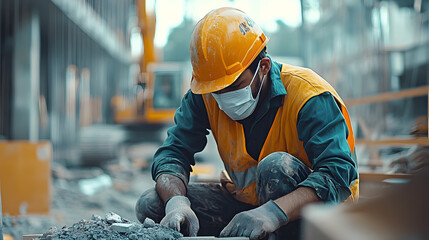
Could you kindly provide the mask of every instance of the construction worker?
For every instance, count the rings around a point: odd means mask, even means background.
[[[309,203],[320,202],[338,203],[357,200],[358,194],[358,177],[353,134],[348,113],[343,102],[334,89],[324,80],[311,70],[273,61],[266,53],[268,38],[254,21],[242,11],[232,8],[220,8],[210,12],[197,23],[192,34],[190,47],[193,70],[190,90],[185,95],[175,115],[176,125],[168,130],[168,136],[163,145],[155,152],[152,174],[156,187],[143,193],[136,205],[137,218],[142,222],[147,217],[191,236],[202,235],[227,237],[231,236],[246,236],[254,240],[272,236],[281,239],[299,238],[301,209]],[[195,164],[194,154],[203,150],[207,142],[208,128],[212,132],[227,173],[221,179],[221,184],[211,183],[188,183],[191,166]]]

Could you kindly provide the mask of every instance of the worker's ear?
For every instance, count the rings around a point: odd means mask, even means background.
[[[269,58],[268,57],[266,57],[262,59],[261,58],[260,67],[261,74],[262,72],[263,74],[264,75],[268,74],[269,71],[271,66],[271,62]]]

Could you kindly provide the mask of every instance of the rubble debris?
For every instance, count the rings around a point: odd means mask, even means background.
[[[110,212],[106,214],[105,219],[109,224],[117,223],[121,223],[125,222],[125,220],[117,214],[112,212]],[[97,218],[99,217],[100,219],[102,218],[98,216],[99,215],[93,215],[93,218]]]
[[[146,218],[143,223],[143,226],[147,228],[150,228],[155,226],[155,222],[151,219],[150,218]]]
[[[61,164],[54,162],[52,164],[52,175],[54,179],[78,180],[81,179],[90,179],[98,177],[104,174],[104,172],[101,168],[97,167],[77,168],[68,168]]]
[[[393,173],[397,173],[416,174],[422,171],[429,166],[429,147],[425,146],[417,146],[411,148],[404,154],[392,160],[389,166],[389,172]]]
[[[112,186],[112,180],[110,176],[106,174],[103,174],[95,178],[89,179],[85,179],[79,180],[78,184],[79,184],[80,191],[86,195],[93,195],[98,191],[101,189],[106,188]]]
[[[45,240],[62,239],[66,240],[79,239],[85,239],[89,240],[96,239],[114,240],[131,239],[137,240],[138,239],[152,240],[163,239],[179,239],[183,237],[182,234],[174,230],[160,225],[153,222],[153,220],[147,218],[145,221],[146,224],[141,224],[127,220],[114,213],[110,212],[103,218],[97,215],[92,216],[91,220],[85,220],[83,219],[69,227],[65,226],[60,229],[52,227],[41,236],[38,240]]]

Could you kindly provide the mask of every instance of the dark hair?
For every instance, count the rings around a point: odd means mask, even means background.
[[[263,49],[253,61],[248,68],[249,69],[250,69],[253,74],[254,74],[258,65],[259,61],[267,56],[267,54],[266,47],[263,48]]]

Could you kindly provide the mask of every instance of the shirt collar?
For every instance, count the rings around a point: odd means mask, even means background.
[[[276,107],[280,105],[281,105],[282,97],[286,95],[288,93],[287,92],[281,80],[281,72],[282,64],[279,63],[274,61],[271,61],[271,67],[270,71],[271,85],[270,90],[268,94],[268,98],[270,102],[270,107]],[[271,60],[271,56],[268,56],[270,59]]]

